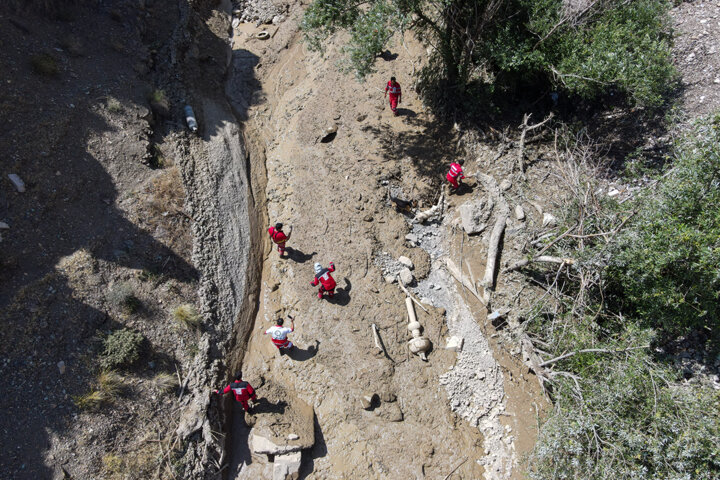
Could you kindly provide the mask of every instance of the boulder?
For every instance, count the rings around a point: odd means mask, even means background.
[[[479,200],[467,202],[460,206],[459,209],[460,217],[463,228],[468,235],[478,234],[485,230],[489,218],[492,211],[493,204],[491,200],[487,200],[479,199]]]
[[[452,351],[459,352],[462,350],[464,339],[461,337],[456,336],[452,336],[447,339],[447,343],[445,348]]]
[[[409,285],[413,283],[414,282],[414,278],[409,268],[403,268],[399,273],[399,278],[403,285]]]
[[[412,260],[405,256],[400,256],[397,261],[411,270],[414,268],[414,264],[413,264]]]
[[[273,466],[273,480],[297,480],[299,477],[299,472],[301,464],[301,451],[294,452],[275,456]]]
[[[264,397],[256,404],[254,417],[255,423],[250,432],[249,439],[250,451],[255,454],[282,455],[312,447],[315,441],[314,424],[314,411],[312,407],[286,390],[280,385],[271,381],[262,387]]]
[[[517,220],[522,221],[525,219],[525,214],[524,210],[521,205],[517,205],[515,208],[515,215]]]
[[[542,226],[545,227],[553,227],[557,225],[557,220],[555,216],[549,213],[545,212],[543,215],[543,219]]]

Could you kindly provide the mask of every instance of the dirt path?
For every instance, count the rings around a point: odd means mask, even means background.
[[[419,192],[428,207],[437,195],[437,184],[433,179],[453,155],[454,135],[438,129],[413,93],[406,77],[424,50],[410,42],[380,62],[378,72],[362,84],[337,72],[332,59],[338,57],[335,43],[329,46],[326,60],[306,51],[296,30],[297,11],[286,22],[269,28],[274,38],[266,42],[253,37],[260,29],[244,23],[235,31],[235,60],[258,58],[254,70],[264,88],[258,106],[250,108],[247,135],[263,137],[268,175],[267,193],[269,221],[295,225],[287,259],[279,259],[275,248],[266,251],[259,311],[242,366],[251,383],[283,386],[293,400],[294,396],[314,407],[316,445],[303,459],[302,478],[442,478],[459,465],[452,478],[521,478],[513,468],[520,453],[534,442],[520,439],[520,450],[515,445],[517,434],[534,438],[535,410],[519,412],[505,401],[504,370],[519,368],[502,359],[497,363],[482,330],[484,315],[477,305],[466,305],[449,276],[440,269],[441,257],[453,253],[450,229],[454,214],[447,215],[444,224],[434,226],[441,247],[430,255],[420,248],[410,248],[404,237],[410,230],[406,217],[387,204],[387,185]],[[434,345],[427,364],[407,353],[407,314],[401,289],[385,282],[383,268],[403,254],[412,259],[417,277],[431,276],[416,289],[420,294],[429,282],[445,296],[428,296],[428,314],[416,308],[418,318]],[[267,477],[271,469],[264,456],[251,456],[246,443],[249,431],[235,415],[230,470],[231,478]],[[281,357],[263,333],[277,317],[290,314],[296,317],[296,355]],[[318,300],[311,282],[313,262],[325,264],[335,261],[338,290],[334,300]],[[384,82],[394,74],[406,89],[399,117],[393,117],[383,99]],[[448,331],[465,336],[466,348],[459,356],[442,348]],[[376,323],[390,356],[386,358],[374,348],[370,326]],[[372,411],[363,410],[359,397],[376,393],[383,401]],[[337,126],[337,136],[328,144],[319,141],[324,129]],[[537,392],[527,387],[522,393],[524,401]],[[243,79],[237,78],[233,88],[242,89]],[[473,264],[478,273],[483,264]]]

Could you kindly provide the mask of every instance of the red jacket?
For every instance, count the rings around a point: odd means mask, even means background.
[[[392,96],[401,96],[402,93],[401,90],[400,84],[396,82],[393,86],[392,81],[388,81],[385,91],[391,95]]]
[[[456,163],[452,163],[450,167],[450,170],[447,175],[448,180],[453,179],[451,180],[455,180],[458,178],[463,179],[465,178],[463,173],[462,166]]]
[[[280,231],[276,231],[274,227],[269,227],[268,232],[270,236],[275,243],[279,245],[285,243],[288,239],[284,232]]]
[[[235,381],[224,388],[222,393],[224,394],[228,393],[232,390],[235,396],[235,399],[239,402],[247,402],[248,399],[256,400],[257,398],[256,394],[253,388],[248,382],[242,380],[240,381]]]
[[[336,283],[330,273],[335,271],[334,263],[330,262],[329,267],[322,270],[317,274],[311,283],[312,286],[317,286],[319,282],[326,291],[331,291],[336,288]]]

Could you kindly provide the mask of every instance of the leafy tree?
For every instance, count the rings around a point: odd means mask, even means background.
[[[683,333],[689,329],[706,327],[715,335],[716,349],[720,344],[720,236],[720,127],[720,113],[712,118],[699,123],[680,140],[676,149],[674,166],[650,193],[640,198],[635,206],[638,211],[633,227],[622,237],[608,275],[618,286],[628,309],[649,325],[671,334]]]
[[[627,93],[639,103],[655,105],[661,102],[663,94],[675,75],[670,56],[670,42],[667,12],[670,4],[664,0],[474,0],[314,0],[304,16],[303,27],[310,47],[321,50],[326,38],[340,30],[347,30],[351,36],[345,48],[347,66],[361,78],[372,71],[375,59],[384,50],[395,33],[413,32],[432,49],[429,65],[421,74],[424,79],[435,80],[435,86],[463,90],[472,82],[482,81],[480,72],[494,79],[501,87],[544,84],[586,97],[592,97],[615,88]]]

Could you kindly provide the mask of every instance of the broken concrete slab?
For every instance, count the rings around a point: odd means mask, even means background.
[[[301,464],[301,451],[294,452],[275,456],[273,466],[273,480],[297,480],[299,477],[299,472]]]
[[[478,200],[466,202],[458,208],[460,215],[461,223],[463,228],[468,235],[478,234],[485,230],[489,218],[492,211],[493,203],[491,199],[478,199]]]

